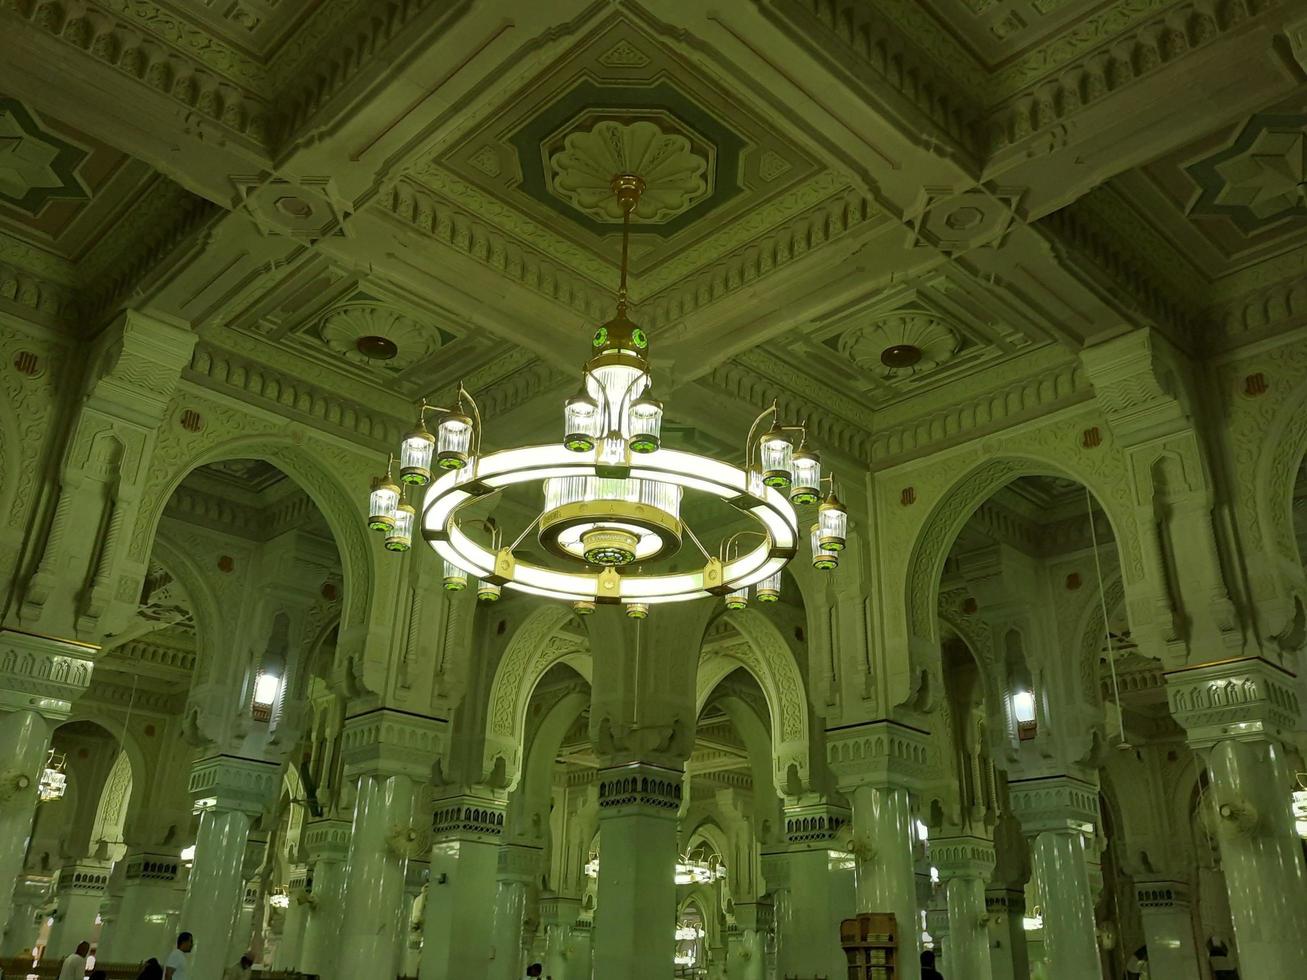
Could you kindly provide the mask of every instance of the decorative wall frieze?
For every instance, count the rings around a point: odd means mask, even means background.
[[[1186,730],[1189,744],[1197,748],[1205,748],[1226,740],[1257,741],[1278,739],[1299,728],[1302,718],[1295,675],[1261,658],[1246,658],[1170,671],[1165,676],[1170,715]]]
[[[78,895],[91,896],[104,895],[109,882],[111,862],[88,860],[62,866],[56,875],[55,894],[62,896]]]
[[[507,807],[505,801],[491,797],[464,794],[445,798],[436,801],[433,815],[432,834],[434,840],[499,840],[503,837],[505,816]]]
[[[643,763],[632,764],[600,770],[598,795],[600,814],[640,811],[664,814],[673,819],[682,803],[684,773],[680,771]]]
[[[24,316],[35,315],[36,319],[59,325],[70,323],[76,311],[77,299],[75,291],[67,285],[29,271],[18,265],[5,260],[0,250],[0,310],[7,304],[11,304],[17,312],[21,311]]]
[[[886,719],[840,726],[826,730],[827,763],[842,789],[865,785],[905,787],[918,790],[937,774],[929,732]]]
[[[1060,774],[1020,779],[1009,779],[1010,804],[1012,812],[1020,822],[1024,833],[1031,838],[1045,832],[1073,831],[1078,832],[1091,832],[1099,824],[1098,786],[1074,776]]]
[[[126,881],[172,886],[182,879],[184,867],[179,855],[158,853],[146,851],[129,851],[124,863],[124,876]]]
[[[141,32],[136,24],[124,20],[102,8],[93,12],[46,0],[0,0],[0,14],[12,21],[5,30],[36,30],[79,50],[98,63],[113,69],[124,77],[145,86],[237,136],[259,144],[267,142],[270,128],[269,109],[265,102],[249,91],[244,91],[216,76],[207,66],[175,49],[171,51]],[[164,17],[163,10],[154,6],[152,17]],[[200,32],[188,29],[191,36]]]
[[[302,840],[306,855],[310,861],[344,862],[348,856],[349,845],[352,829],[349,821],[336,819],[319,819],[310,821],[305,825],[302,835]]]
[[[610,314],[612,301],[610,294],[551,259],[543,252],[522,245],[487,226],[481,219],[454,206],[408,180],[399,180],[389,194],[382,194],[376,205],[396,218],[538,294],[569,308],[584,317],[600,322]]]
[[[932,837],[929,843],[929,855],[932,866],[937,867],[941,880],[946,882],[953,878],[978,878],[987,881],[995,868],[995,849],[992,841],[974,836],[965,835],[953,837]]]
[[[543,848],[534,845],[518,843],[501,844],[498,852],[496,873],[499,880],[526,883],[534,882],[540,873],[540,869],[543,858]]]
[[[1156,912],[1170,912],[1175,911],[1187,913],[1191,905],[1190,888],[1185,882],[1163,879],[1161,880],[1136,880],[1134,884],[1136,900],[1141,913],[1145,915]]]
[[[1056,125],[1066,125],[1071,118],[1131,84],[1140,81],[1235,32],[1256,17],[1280,6],[1280,0],[1237,0],[1212,6],[1199,0],[1178,4],[1157,0],[1120,0],[989,77],[986,84],[989,101],[998,101],[985,122],[985,148],[992,152]],[[1120,26],[1137,15],[1143,8],[1157,15],[1122,35]]]
[[[847,828],[851,818],[850,808],[827,802],[816,802],[784,806],[784,841],[794,849],[795,845],[814,845],[819,848],[828,848],[847,837]]]
[[[91,682],[95,649],[88,646],[6,629],[0,631],[0,707],[9,710],[35,710],[51,720],[63,720],[67,718],[73,704],[86,690]]]
[[[99,706],[125,709],[130,705],[134,713],[146,713],[162,716],[180,714],[186,703],[186,693],[151,690],[138,685],[134,687],[130,681],[124,682],[124,675],[119,675],[110,667],[97,670],[94,680],[78,703],[79,707],[92,708]]]
[[[281,781],[281,767],[278,763],[221,754],[201,759],[192,765],[188,782],[188,792],[193,797],[196,809],[234,810],[258,817],[274,800]]]
[[[447,719],[424,716],[386,708],[377,708],[345,719],[341,751],[347,778],[351,779],[363,774],[402,775],[425,783],[430,781],[435,762],[441,755],[449,726]]]
[[[379,413],[358,402],[340,397],[328,389],[299,379],[256,361],[239,356],[202,342],[197,347],[184,376],[187,381],[219,391],[239,392],[242,399],[253,396],[276,408],[280,413],[296,417],[372,449],[392,445],[399,440],[404,424],[400,419]]]

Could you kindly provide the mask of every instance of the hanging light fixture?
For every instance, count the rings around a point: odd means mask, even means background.
[[[391,454],[387,460],[386,474],[382,477],[374,478],[369,499],[369,529],[383,533],[391,531],[395,524],[395,512],[402,496],[402,488],[393,481],[392,470],[394,458]]]
[[[51,748],[48,752],[47,761],[38,782],[37,793],[39,802],[50,802],[62,799],[65,794],[67,786],[66,765],[66,756]]]
[[[405,552],[411,548],[412,532],[416,517],[415,508],[411,505],[402,496],[394,509],[391,528],[387,533],[384,544],[386,549],[393,552]]]
[[[758,584],[760,602],[779,598],[779,573],[798,551],[800,526],[793,506],[817,504],[824,479],[818,454],[806,447],[806,426],[786,424],[775,403],[759,415],[746,436],[743,467],[698,454],[665,448],[662,442],[663,404],[652,396],[648,335],[629,318],[627,289],[631,217],[645,185],[641,176],[615,175],[611,185],[624,217],[616,315],[596,330],[577,393],[564,401],[562,442],[482,453],[482,422],[475,399],[460,385],[450,408],[421,403],[415,428],[401,441],[398,474],[402,485],[429,488],[420,507],[420,532],[445,562],[444,588],[457,592],[475,577],[479,595],[505,587],[571,602],[577,615],[587,615],[600,603],[623,603],[632,618],[646,617],[652,604],[717,595],[747,602],[748,588]],[[713,497],[756,523],[755,546],[713,557],[686,525],[681,506],[686,494]],[[542,509],[507,547],[466,509],[523,483],[542,485]],[[389,476],[376,480],[369,503],[369,525],[400,541],[406,503]],[[821,564],[817,568],[833,568],[847,533],[847,514],[832,491],[819,510]],[[684,571],[657,567],[674,555],[688,537],[702,554],[703,563]],[[533,530],[548,559],[518,549]],[[432,435],[428,416],[438,416]]]

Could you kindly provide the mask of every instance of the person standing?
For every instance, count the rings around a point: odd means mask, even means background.
[[[163,976],[163,969],[156,958],[150,957],[144,965],[142,970],[138,975],[137,980],[162,980]]]
[[[76,948],[74,952],[68,955],[63,962],[57,980],[84,980],[86,969],[86,959],[90,949],[90,943],[83,940]]]
[[[943,980],[943,976],[935,967],[935,952],[932,950],[923,950],[920,955],[921,973],[922,980]]]
[[[190,980],[189,964],[190,956],[194,943],[192,934],[188,932],[181,932],[178,937],[176,947],[169,955],[164,965],[163,980]]]
[[[227,968],[223,975],[223,980],[250,980],[251,970],[253,963],[252,957],[248,953],[242,955],[238,962]]]

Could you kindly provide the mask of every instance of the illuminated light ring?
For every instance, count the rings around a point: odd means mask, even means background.
[[[716,496],[757,520],[768,535],[759,546],[724,564],[722,584],[709,588],[704,585],[704,570],[646,575],[619,573],[616,594],[601,590],[599,571],[563,571],[516,559],[511,578],[495,574],[496,553],[468,537],[457,524],[457,514],[463,507],[503,487],[558,477],[612,475],[612,466],[600,462],[600,448],[591,453],[575,453],[557,444],[508,449],[477,458],[464,469],[446,472],[431,484],[422,507],[422,535],[442,558],[478,577],[499,580],[500,584],[526,593],[571,601],[664,603],[717,595],[758,583],[786,566],[796,552],[799,538],[797,514],[783,492],[762,485],[761,475],[697,454],[665,449],[631,458],[627,478],[654,480]]]

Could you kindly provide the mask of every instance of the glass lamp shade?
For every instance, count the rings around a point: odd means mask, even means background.
[[[801,447],[792,456],[792,485],[790,491],[790,500],[797,505],[810,505],[818,502],[820,498],[821,464],[818,454]]]
[[[787,434],[778,427],[774,427],[761,438],[759,445],[759,456],[763,471],[763,482],[767,486],[779,489],[788,488],[791,484],[791,464],[793,453],[793,447]]]
[[[442,586],[445,591],[456,592],[464,590],[467,586],[468,577],[466,572],[448,561],[443,562],[443,581]]]
[[[648,603],[634,602],[626,604],[626,615],[632,619],[646,619],[649,613],[649,607]]]
[[[586,391],[582,391],[567,400],[565,404],[565,426],[564,447],[575,452],[588,452],[593,450],[602,427],[602,416],[599,405]]]
[[[437,446],[436,459],[438,467],[445,470],[454,470],[464,468],[468,462],[474,423],[471,418],[459,412],[452,412],[443,418],[437,428]]]
[[[375,478],[369,500],[369,510],[368,527],[372,530],[380,532],[388,532],[394,527],[396,509],[401,497],[401,489],[387,477]]]
[[[424,486],[431,482],[431,464],[437,441],[423,426],[405,437],[401,446],[401,464],[400,477],[402,482],[409,485]]]
[[[502,590],[502,586],[496,583],[482,580],[478,582],[477,595],[477,600],[484,602],[496,602],[501,598]]]
[[[1029,723],[1035,721],[1035,701],[1032,691],[1016,691],[1012,696],[1013,713],[1018,723]]]
[[[395,508],[393,527],[389,530],[385,539],[384,545],[387,550],[397,552],[403,552],[411,549],[412,531],[415,519],[415,510],[412,505],[402,501]]]
[[[781,589],[781,572],[778,571],[764,579],[759,583],[756,589],[756,598],[761,603],[774,603],[779,600]]]
[[[254,684],[253,701],[256,705],[261,705],[270,707],[275,703],[280,685],[280,677],[270,672],[260,671],[256,676]]]
[[[725,605],[728,610],[741,610],[747,607],[749,599],[749,590],[747,586],[734,590],[725,595]]]
[[[595,602],[588,600],[577,600],[572,605],[574,613],[579,616],[587,616],[593,614],[596,610],[596,606]]]
[[[818,519],[821,530],[821,543],[823,550],[839,552],[846,544],[848,516],[846,510],[833,491],[821,505],[818,512]]]
[[[811,533],[812,559],[814,568],[825,571],[837,568],[838,564],[838,556],[837,552],[825,550],[822,546],[821,542],[820,523],[812,524]]]
[[[663,414],[663,405],[646,393],[631,404],[628,415],[630,434],[628,443],[632,452],[645,454],[655,452],[660,446],[660,433]]]

